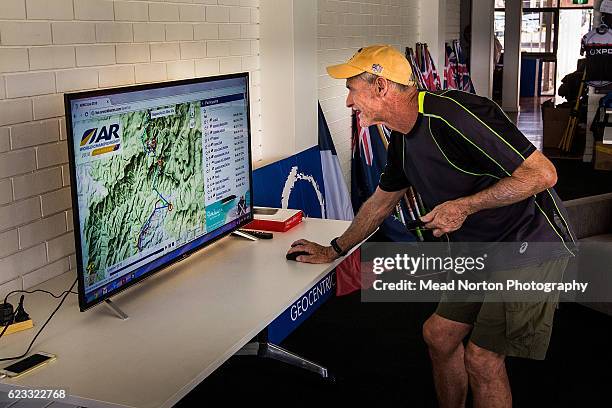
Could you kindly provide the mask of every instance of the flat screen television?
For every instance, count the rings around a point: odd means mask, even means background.
[[[212,242],[242,227],[253,219],[248,73],[237,74],[75,93],[65,95],[65,103],[69,151],[80,310],[84,311]]]

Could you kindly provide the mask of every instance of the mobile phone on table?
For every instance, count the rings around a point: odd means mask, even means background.
[[[56,356],[54,354],[43,352],[38,352],[32,355],[14,363],[0,370],[0,374],[3,374],[11,378],[15,378],[25,374],[52,361],[56,359]]]

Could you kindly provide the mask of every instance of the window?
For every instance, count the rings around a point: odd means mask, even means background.
[[[521,43],[521,52],[540,54],[545,53],[555,53],[559,35],[559,17],[565,10],[580,13],[584,20],[588,19],[592,14],[594,0],[522,0],[523,9]],[[504,46],[505,14],[505,0],[495,0],[495,35]],[[584,31],[584,23],[579,26],[575,26],[576,30],[569,30],[565,27],[565,31]]]
[[[523,0],[523,8],[542,8],[557,7],[557,0]]]
[[[521,35],[521,51],[531,58],[541,59],[541,89],[543,94],[552,94],[561,83],[561,79],[566,75],[576,70],[577,61],[580,57],[580,40],[592,27],[594,0],[522,0],[523,9]],[[505,0],[495,0],[494,29],[495,35],[504,47],[505,15]]]
[[[594,0],[522,0],[523,8],[594,8]],[[505,0],[495,0],[495,9],[505,9]]]
[[[500,42],[502,46],[502,50],[504,49],[505,45],[504,46],[505,26],[505,11],[494,11],[494,34]]]
[[[555,13],[547,11],[545,12],[523,12],[522,21],[521,44],[521,51],[533,53],[550,53],[554,52],[555,46]]]
[[[594,5],[594,0],[561,0],[561,5],[560,3],[561,8],[576,8],[593,7]]]

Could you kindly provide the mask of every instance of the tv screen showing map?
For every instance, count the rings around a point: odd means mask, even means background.
[[[81,310],[85,310],[211,242],[234,231],[252,220],[250,127],[248,89],[248,73],[70,94],[65,96],[75,232],[79,281],[79,301]]]

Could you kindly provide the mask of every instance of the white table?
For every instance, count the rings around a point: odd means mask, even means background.
[[[83,313],[79,312],[77,295],[71,294],[35,344],[31,352],[45,351],[58,355],[57,361],[21,378],[0,380],[0,392],[18,387],[37,388],[67,388],[70,395],[63,403],[92,407],[169,407],[176,403],[255,336],[304,293],[338,264],[313,265],[287,261],[285,254],[291,243],[300,238],[326,243],[346,230],[350,222],[313,219],[305,219],[303,223],[285,233],[275,233],[273,240],[249,241],[235,237],[227,237],[196,253],[189,258],[162,271],[114,298],[113,302],[129,315],[129,320],[122,321],[102,305]],[[45,294],[26,295],[25,307],[36,324],[42,324],[59,301]],[[35,332],[36,328],[0,339],[0,357],[22,354]],[[38,286],[56,293],[67,290],[75,278],[74,273],[67,273]]]

